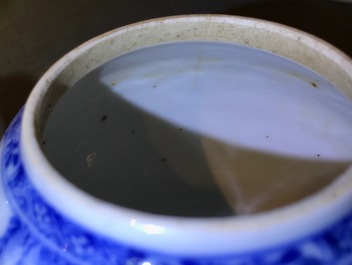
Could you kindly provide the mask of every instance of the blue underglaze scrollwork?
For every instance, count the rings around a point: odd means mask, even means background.
[[[223,256],[196,256],[192,257],[174,256],[149,251],[122,244],[93,233],[80,226],[58,212],[45,201],[32,185],[22,163],[19,143],[22,112],[20,112],[7,131],[3,140],[3,150],[1,156],[1,165],[2,181],[6,191],[6,195],[13,210],[14,214],[8,225],[7,230],[0,238],[0,265],[75,265],[83,264],[102,265],[222,265],[325,265],[352,265],[352,213],[337,223],[318,234],[287,245],[252,253],[236,253]]]

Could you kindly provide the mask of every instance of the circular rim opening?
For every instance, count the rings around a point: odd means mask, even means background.
[[[248,216],[243,216],[211,218],[193,218],[164,216],[151,214],[128,209],[107,203],[91,196],[83,192],[64,179],[48,162],[43,154],[37,137],[40,126],[40,116],[46,96],[56,78],[68,67],[87,54],[99,43],[107,43],[115,36],[122,32],[144,30],[146,26],[161,26],[166,24],[185,23],[211,23],[215,21],[219,23],[240,24],[248,28],[254,28],[264,31],[275,30],[289,38],[294,35],[311,44],[320,43],[316,48],[322,52],[330,51],[328,56],[352,69],[352,64],[346,56],[328,44],[302,32],[273,23],[254,19],[229,16],[197,15],[156,19],[127,26],[102,35],[82,45],[65,56],[49,69],[37,84],[29,98],[24,111],[21,143],[25,165],[32,182],[46,200],[57,210],[79,224],[105,236],[114,239],[141,247],[178,254],[218,254],[236,251],[246,251],[273,246],[315,233],[342,217],[349,209],[348,203],[352,198],[350,191],[352,187],[352,169],[347,171],[329,186],[321,191],[294,204],[273,210]],[[224,243],[218,245],[219,240]],[[317,225],[316,219],[320,221]]]

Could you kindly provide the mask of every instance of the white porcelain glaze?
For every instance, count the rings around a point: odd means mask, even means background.
[[[231,214],[247,214],[287,205],[319,190],[347,167],[339,165],[352,159],[352,147],[350,141],[352,130],[352,103],[329,82],[303,66],[271,53],[234,44],[215,42],[176,42],[137,50],[103,64],[76,83],[60,100],[52,110],[42,135],[43,149],[48,159],[63,176],[84,191],[103,200],[130,208],[158,214],[177,215],[188,212],[193,216],[221,216]],[[226,195],[230,208],[226,204],[221,193]]]
[[[116,56],[138,48],[168,42],[189,40],[233,42],[273,52],[307,66],[323,76],[348,96],[352,96],[352,63],[348,57],[330,45],[305,33],[283,26],[258,20],[237,17],[200,15],[157,19],[124,27],[98,37],[77,48],[64,57],[45,73],[32,92],[24,110],[20,144],[20,151],[24,168],[34,188],[53,211],[63,216],[79,227],[99,237],[130,246],[143,253],[143,258],[138,258],[130,264],[151,264],[161,262],[168,264],[186,264],[187,258],[196,264],[211,260],[217,264],[229,264],[225,262],[258,262],[253,264],[267,264],[290,248],[299,249],[297,256],[304,256],[314,257],[322,262],[331,259],[323,250],[322,244],[316,238],[329,228],[342,227],[340,220],[351,214],[352,188],[352,169],[347,170],[339,178],[326,188],[308,198],[286,207],[249,216],[221,218],[188,218],[159,216],[128,209],[100,201],[78,189],[60,176],[56,170],[48,163],[42,152],[38,141],[50,108],[55,104],[62,94],[90,71],[103,63]],[[350,255],[338,254],[337,258],[351,261]],[[281,259],[277,264],[283,264],[285,259]],[[304,264],[304,258],[296,264]]]

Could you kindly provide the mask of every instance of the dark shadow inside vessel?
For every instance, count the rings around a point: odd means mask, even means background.
[[[48,118],[42,136],[42,147],[47,157],[54,167],[68,180],[79,188],[96,197],[108,202],[137,210],[164,215],[202,217],[230,216],[237,214],[248,214],[268,210],[292,203],[319,191],[347,168],[349,161],[336,160],[332,161],[314,153],[314,158],[303,156],[289,156],[287,150],[277,153],[230,143],[171,121],[164,115],[157,115],[126,99],[113,90],[120,84],[106,80],[106,72],[103,67],[98,69],[89,74],[66,92],[56,104]],[[151,83],[145,88],[145,79],[136,79],[134,65],[140,65],[133,60],[129,60],[120,69],[131,67],[133,74],[131,80],[138,82],[133,93],[136,98],[141,97],[141,89],[158,89]],[[151,97],[148,105],[162,102],[165,111],[175,95],[173,86],[166,98],[170,101]],[[195,81],[199,82],[200,57],[195,55],[195,63],[190,69],[195,71],[194,78],[192,73],[188,84],[194,85]],[[151,72],[153,78],[157,76],[159,81],[168,80],[168,70],[162,73],[163,68],[158,65],[160,72]],[[173,103],[174,110],[178,111],[180,102],[190,95],[183,91]],[[257,115],[249,117],[252,123],[249,128],[257,128]],[[276,136],[284,137],[285,141],[291,141],[289,135],[280,135],[279,131]],[[264,104],[253,113],[261,112],[268,104]],[[203,80],[201,87],[190,86],[192,90],[206,87]],[[240,114],[246,113],[248,104],[243,104],[246,108],[240,110]],[[220,87],[216,86],[210,90],[218,93]],[[262,141],[270,141],[269,136],[264,135]],[[190,111],[197,94],[193,94]],[[212,68],[216,60],[208,60]],[[126,79],[125,72],[121,71],[122,79]],[[166,58],[175,58],[166,52]],[[315,88],[309,87],[309,91],[319,91]],[[257,96],[257,101],[261,102],[262,98]],[[234,116],[224,117],[233,120]],[[249,98],[256,94],[252,91]],[[281,125],[280,120],[274,127]],[[131,91],[128,85],[124,88]],[[184,74],[183,68],[179,74]]]
[[[78,187],[92,195],[109,202],[135,209],[158,214],[189,216],[221,216],[234,214],[221,193],[215,185],[211,171],[208,166],[202,150],[201,136],[157,118],[139,109],[112,93],[110,89],[98,83],[86,88],[83,94],[79,91],[70,90],[59,102],[48,120],[42,142],[43,148],[48,158],[61,174]],[[178,174],[188,175],[186,180]]]
[[[253,150],[245,150],[187,130],[145,112],[112,93],[107,87],[94,85],[85,91],[84,95],[71,91],[60,101],[49,118],[42,144],[47,157],[59,172],[77,187],[98,198],[122,206],[147,212],[167,215],[200,217],[211,216],[230,216],[235,214],[237,206],[231,205],[233,200],[239,200],[235,190],[230,187],[239,186],[246,195],[243,200],[250,202],[255,198],[263,196],[265,203],[258,208],[264,210],[281,206],[290,203],[315,192],[325,186],[345,170],[348,164],[325,161],[309,161],[297,158],[282,157]],[[272,177],[276,178],[278,174],[282,174],[282,183],[268,183]],[[238,183],[234,185],[226,172],[233,170],[233,177],[238,177]],[[264,199],[268,194],[272,196],[272,200]],[[301,186],[297,191],[297,182]],[[80,98],[79,104],[74,99]],[[281,188],[286,184],[287,188]]]

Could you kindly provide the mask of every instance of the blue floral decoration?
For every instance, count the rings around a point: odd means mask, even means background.
[[[280,245],[274,248],[252,253],[237,253],[220,256],[172,256],[162,253],[153,252],[111,240],[88,230],[61,214],[49,204],[43,198],[30,182],[22,162],[19,143],[22,114],[22,110],[14,120],[7,131],[3,140],[3,149],[1,155],[1,170],[2,180],[6,195],[14,213],[8,224],[6,232],[0,238],[0,264],[23,265],[77,265],[81,264],[102,265],[284,265],[352,265],[352,213],[324,231],[285,246]]]

